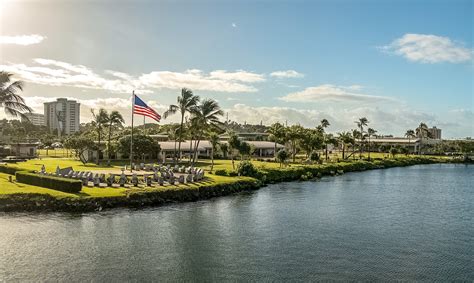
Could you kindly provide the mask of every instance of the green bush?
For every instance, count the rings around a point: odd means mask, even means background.
[[[253,164],[249,161],[243,161],[239,163],[237,170],[238,175],[242,176],[246,176],[253,177],[257,176],[258,172],[258,171]]]
[[[6,165],[0,165],[0,172],[3,173],[9,174],[12,175],[16,175],[14,174],[18,171],[25,171],[25,169],[22,169],[16,166]],[[31,172],[33,171],[29,171],[27,172]]]
[[[42,187],[70,193],[77,193],[81,191],[82,187],[82,182],[79,180],[69,179],[57,177],[41,175],[25,171],[17,171],[15,175],[17,181],[23,183]]]
[[[215,175],[222,176],[229,176],[229,174],[227,170],[225,169],[219,169],[215,171]]]

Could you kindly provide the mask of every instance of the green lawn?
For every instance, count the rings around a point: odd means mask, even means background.
[[[184,189],[196,189],[202,186],[206,186],[215,184],[232,183],[241,180],[249,180],[249,178],[243,177],[232,177],[218,176],[210,174],[206,175],[206,179],[200,182],[189,184],[166,185],[162,187],[144,188],[97,188],[83,187],[80,193],[76,194],[62,192],[45,188],[14,182],[8,182],[9,175],[4,173],[0,173],[0,196],[4,195],[19,193],[31,193],[48,194],[57,197],[102,197],[125,196],[127,192],[131,190],[152,191],[177,190]],[[37,159],[19,163],[14,166],[30,170],[39,170],[43,164],[46,166],[47,171],[54,172],[58,165],[62,168],[71,166],[75,170],[79,170],[83,171],[90,170],[105,170],[111,168],[104,165],[99,167],[95,164],[83,164],[79,161],[70,159],[64,159],[55,158],[51,159]],[[120,165],[115,165],[116,168],[120,168]]]

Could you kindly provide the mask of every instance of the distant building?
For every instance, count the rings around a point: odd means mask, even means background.
[[[433,128],[428,128],[428,131],[432,139],[435,139],[440,140],[442,138],[441,135],[441,129],[439,129],[436,127],[431,127]]]
[[[22,117],[21,120],[22,122],[29,121],[34,125],[39,126],[44,126],[45,124],[45,116],[44,114],[36,113],[25,113],[24,116],[26,117]]]
[[[24,158],[33,158],[37,157],[37,151],[38,143],[13,143],[11,144],[10,145],[10,155],[17,157]]]
[[[268,140],[269,134],[267,133],[253,133],[238,132],[234,134],[241,140],[250,141],[264,141]],[[226,141],[229,140],[229,135],[227,134],[223,134],[219,136],[220,140]]]
[[[80,104],[73,100],[68,100],[65,98],[58,98],[57,101],[44,103],[44,110],[45,124],[51,131],[58,130],[58,135],[61,134],[69,135],[70,134],[79,131],[80,119]]]

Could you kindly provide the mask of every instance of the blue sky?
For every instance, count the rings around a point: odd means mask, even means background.
[[[366,116],[380,133],[400,135],[422,122],[442,128],[445,137],[474,136],[473,67],[473,1],[193,1],[40,1],[4,1],[1,13],[1,68],[16,74],[28,84],[24,94],[35,109],[41,112],[41,103],[58,96],[75,98],[82,102],[82,121],[90,119],[89,108],[105,107],[118,109],[129,119],[127,100],[133,88],[160,112],[175,101],[180,87],[190,87],[197,95],[217,99],[233,121],[269,124],[276,121],[315,126],[321,118],[328,118],[332,124],[329,130],[335,132],[352,128],[357,117]],[[28,43],[21,45],[21,38]]]

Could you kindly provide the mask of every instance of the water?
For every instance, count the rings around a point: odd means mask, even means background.
[[[398,279],[409,280],[474,280],[474,166],[456,165],[426,165],[346,174],[338,177],[328,177],[319,182],[297,182],[272,185],[255,192],[194,203],[179,204],[137,211],[123,209],[105,212],[80,215],[60,214],[33,214],[0,215],[0,281],[188,281],[247,281],[251,280],[280,281],[303,281],[331,279],[380,280]]]

